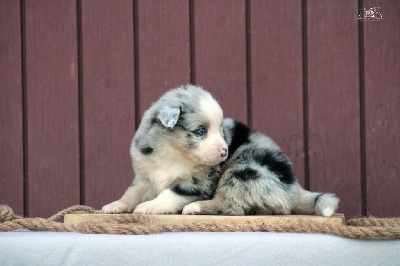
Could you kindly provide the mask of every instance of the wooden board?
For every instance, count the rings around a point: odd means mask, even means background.
[[[231,117],[247,124],[247,94],[246,90],[247,86],[246,73],[246,26],[245,1],[241,0],[222,0],[220,1],[194,1],[194,63],[195,67],[194,79],[194,83],[203,87],[214,95],[220,103],[224,112],[224,117]]]
[[[14,209],[17,214],[22,215],[24,210],[23,185],[23,119],[22,77],[21,70],[21,32],[20,1],[8,0],[4,1],[0,1],[0,204],[7,204]]]
[[[82,125],[84,137],[82,143],[84,159],[83,171],[84,199],[82,203],[98,208],[108,203],[118,199],[133,180],[133,171],[129,154],[129,149],[135,130],[135,103],[134,70],[134,51],[133,2],[129,0],[119,1],[101,0],[103,1],[82,1],[82,85],[83,121]]]
[[[137,123],[138,125],[144,112],[150,107],[151,103],[156,101],[167,91],[178,86],[190,83],[190,42],[189,19],[189,1],[173,0],[166,1],[150,0],[139,0],[137,4],[137,45],[136,50],[138,53],[137,62],[138,92],[139,98],[136,104],[139,104],[139,111],[137,115]]]
[[[309,148],[310,178],[310,189],[314,191],[333,192],[341,199],[340,210],[350,217],[362,214],[361,208],[360,133],[359,74],[358,51],[358,25],[357,18],[358,10],[357,1],[351,1],[309,0],[307,4],[307,32],[308,80]],[[340,15],[331,15],[332,10],[340,10]]]
[[[76,1],[55,1],[40,0],[36,1],[26,1],[26,65],[27,75],[26,80],[27,88],[28,162],[28,216],[36,216],[47,217],[59,210],[79,203],[79,152],[78,73],[77,30]]]
[[[368,214],[380,217],[393,216],[400,216],[399,192],[400,184],[400,18],[400,4],[397,0],[373,1],[366,0],[364,4],[364,8],[379,7],[383,19],[379,21],[362,21],[364,29],[364,43],[365,111],[366,161],[366,185]]]
[[[344,224],[344,214],[337,213],[331,217],[327,217],[307,215],[282,215],[260,216],[234,216],[200,215],[147,215],[147,217],[160,224],[170,225],[188,222],[204,222],[222,224],[233,224],[237,225],[254,224],[285,224],[298,222],[301,219],[318,223],[330,224],[335,225],[340,225]],[[95,214],[79,213],[73,214],[66,214],[63,221],[66,223],[75,225],[83,221],[100,221],[109,219],[118,215],[119,214],[105,214],[97,213]]]
[[[270,1],[259,0],[250,2],[251,26],[251,86],[252,124],[254,129],[258,130],[272,138],[279,145],[292,161],[295,173],[300,183],[304,186],[304,157],[303,116],[302,39],[302,16],[301,1],[282,1],[278,0]]]

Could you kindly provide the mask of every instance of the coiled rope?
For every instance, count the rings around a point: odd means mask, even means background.
[[[6,205],[0,205],[0,232],[10,231],[22,228],[37,231],[78,232],[92,234],[132,234],[136,235],[153,234],[165,232],[280,232],[303,233],[319,233],[333,235],[355,239],[400,239],[400,218],[362,218],[352,219],[348,221],[347,225],[336,225],[317,223],[299,219],[298,222],[282,225],[259,224],[253,225],[236,225],[196,222],[185,222],[180,224],[168,225],[159,224],[144,215],[134,214],[121,214],[106,220],[100,221],[84,221],[76,225],[65,224],[58,221],[62,220],[65,214],[80,211],[84,211],[90,213],[95,213],[91,207],[79,205],[68,208],[58,213],[47,219],[39,218],[24,218],[16,215],[10,207]]]

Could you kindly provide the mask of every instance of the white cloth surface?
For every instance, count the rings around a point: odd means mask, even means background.
[[[213,233],[203,232],[167,233],[151,235],[103,235],[72,233],[42,232],[33,232],[26,230],[19,230],[0,233],[0,265],[208,265],[328,265],[400,265],[400,240],[353,240],[334,236],[318,234],[273,233]]]

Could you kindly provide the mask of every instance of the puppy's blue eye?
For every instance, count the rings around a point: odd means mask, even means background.
[[[201,127],[194,132],[196,135],[202,136],[207,133],[207,130],[203,127]]]

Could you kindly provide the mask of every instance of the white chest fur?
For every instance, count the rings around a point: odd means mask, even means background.
[[[157,191],[159,193],[163,190],[169,187],[179,179],[190,179],[192,176],[192,174],[195,170],[195,166],[188,160],[176,154],[161,154],[149,156],[144,155],[140,153],[137,149],[132,149],[131,153],[133,160],[133,164],[135,171],[136,175],[143,179],[147,179]]]
[[[151,182],[156,188],[159,192],[172,185],[178,179],[186,179],[191,178],[192,167],[184,162],[176,160],[172,158],[166,159],[168,158],[162,158],[164,159],[159,161],[148,169],[149,178]]]

